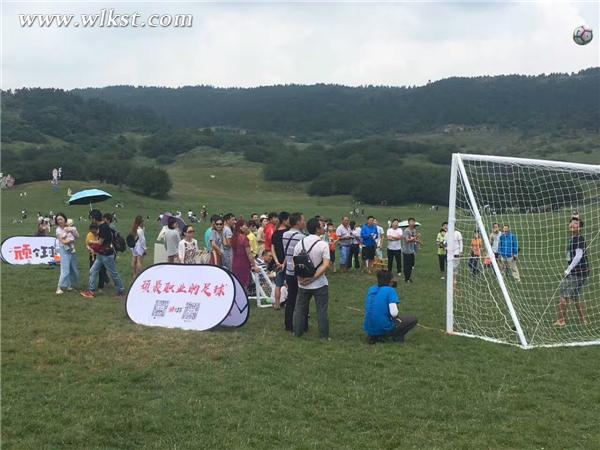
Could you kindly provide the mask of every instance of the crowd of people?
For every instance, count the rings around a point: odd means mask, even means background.
[[[358,224],[345,215],[337,225],[330,219],[319,216],[306,219],[301,212],[254,214],[247,220],[232,213],[210,216],[210,224],[199,244],[194,225],[187,225],[176,215],[169,216],[157,239],[164,243],[168,263],[181,264],[205,263],[221,266],[232,272],[248,292],[252,287],[252,273],[265,272],[271,274],[274,286],[274,309],[285,308],[283,328],[299,337],[308,330],[308,306],[311,299],[315,299],[320,339],[330,339],[328,314],[329,292],[328,273],[338,271],[348,272],[361,270],[370,274],[376,272],[377,282],[367,293],[364,328],[371,344],[389,338],[395,342],[403,342],[405,336],[418,322],[412,315],[400,315],[398,310],[399,298],[394,288],[398,279],[412,284],[417,255],[423,244],[416,220],[412,217],[402,224],[399,219],[389,219],[386,232],[374,216],[368,216],[364,224]],[[89,212],[90,226],[85,240],[90,265],[88,285],[81,295],[91,299],[112,280],[118,295],[124,296],[126,287],[117,269],[116,260],[118,252],[130,247],[133,280],[143,271],[147,248],[143,216],[137,215],[122,244],[114,223],[114,216],[95,209]],[[574,301],[582,323],[588,323],[580,298],[588,273],[585,242],[580,233],[583,222],[574,216],[569,225],[572,234],[569,265],[561,284],[560,314],[555,326],[565,326],[568,302]],[[445,279],[448,247],[454,248],[453,269],[458,276],[462,260],[467,259],[470,276],[476,277],[492,263],[479,233],[475,231],[470,242],[468,257],[465,258],[462,232],[456,229],[449,247],[448,224],[444,221],[436,237],[438,263],[441,279]],[[63,213],[53,214],[61,264],[61,271],[56,294],[73,289],[79,280],[75,242],[79,235],[73,221]],[[507,224],[494,223],[489,238],[492,251],[500,269],[517,283],[521,281],[518,265],[519,240]],[[38,222],[38,235],[48,236],[51,228],[48,218],[41,216]],[[285,303],[281,296],[284,290],[287,294]]]

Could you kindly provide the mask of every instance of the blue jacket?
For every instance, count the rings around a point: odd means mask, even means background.
[[[368,224],[364,224],[361,228],[361,238],[364,246],[369,247],[376,247],[376,239],[378,239],[378,232],[377,225],[373,224],[373,225],[369,227]],[[373,233],[376,237],[374,238],[372,237]]]
[[[390,315],[389,308],[390,303],[400,304],[400,300],[394,288],[387,286],[381,287],[375,286],[371,286],[368,291],[367,297],[365,303],[365,318],[363,328],[369,336],[378,336],[387,334],[395,329],[395,323]]]
[[[500,236],[499,243],[498,252],[500,256],[506,258],[510,258],[518,255],[519,248],[517,236],[509,231],[507,235],[503,233]]]

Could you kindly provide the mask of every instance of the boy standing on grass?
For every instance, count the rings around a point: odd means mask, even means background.
[[[368,337],[368,344],[374,344],[377,342],[383,342],[390,338],[392,342],[400,344],[404,342],[405,335],[417,325],[417,318],[412,315],[399,315],[398,307],[400,300],[395,289],[396,283],[393,279],[393,275],[391,271],[383,270],[377,271],[377,285],[370,287],[367,295],[365,307],[365,318],[363,327]]]
[[[578,217],[573,217],[569,225],[572,236],[567,249],[567,256],[569,265],[564,273],[564,277],[560,284],[560,293],[559,316],[558,320],[553,325],[563,328],[566,324],[566,316],[568,304],[573,301],[578,312],[581,324],[587,325],[590,323],[586,317],[584,304],[580,299],[585,283],[589,275],[589,270],[585,239],[580,234],[580,230],[583,226],[583,222]]]

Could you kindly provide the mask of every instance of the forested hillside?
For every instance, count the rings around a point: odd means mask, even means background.
[[[308,136],[318,133],[343,132],[357,136],[392,131],[402,133],[428,130],[448,124],[483,125],[532,130],[581,129],[600,130],[600,68],[591,68],[575,74],[556,74],[532,76],[514,75],[468,78],[449,78],[419,87],[384,87],[380,86],[352,87],[319,84],[310,86],[293,85],[260,87],[247,89],[192,86],[176,88],[115,86],[97,89],[75,90],[85,98],[98,98],[130,107],[144,106],[150,108],[172,125],[200,127],[222,125],[254,130]]]

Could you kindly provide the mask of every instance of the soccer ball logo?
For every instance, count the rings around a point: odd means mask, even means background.
[[[593,35],[592,29],[587,26],[583,25],[576,28],[573,33],[573,39],[577,45],[585,45],[592,41]]]

